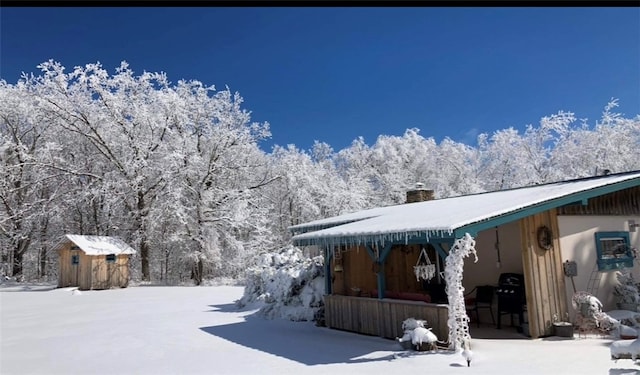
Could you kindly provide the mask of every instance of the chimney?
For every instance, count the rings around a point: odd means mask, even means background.
[[[434,191],[432,190],[425,189],[423,183],[416,183],[415,188],[406,192],[406,203],[410,203],[426,201],[434,199]]]

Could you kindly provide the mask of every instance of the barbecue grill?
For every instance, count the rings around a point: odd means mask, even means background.
[[[501,319],[502,315],[510,315],[511,319],[511,326],[514,326],[514,315],[518,315],[518,327],[524,323],[524,312],[526,308],[526,303],[524,283],[524,275],[515,273],[502,273],[499,277],[498,286],[496,289],[496,294],[498,301],[498,316],[497,329],[501,328]]]

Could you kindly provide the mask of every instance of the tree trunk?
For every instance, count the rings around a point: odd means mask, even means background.
[[[43,245],[40,251],[39,258],[40,264],[39,271],[38,275],[40,279],[46,277],[47,273],[47,251],[46,246]]]
[[[140,189],[137,193],[137,204],[138,230],[141,232],[140,247],[141,265],[142,281],[150,281],[150,275],[149,258],[150,248],[147,237],[145,220],[146,212],[146,206],[145,195]]]
[[[141,264],[142,278],[143,281],[150,281],[149,255],[149,244],[145,236],[143,236],[140,243]]]
[[[197,263],[193,266],[191,278],[192,278],[197,286],[201,285],[203,277],[203,267],[204,269],[203,260],[199,257]]]
[[[24,255],[29,247],[30,243],[30,240],[26,238],[19,239],[14,247],[12,263],[12,276],[19,278],[23,276],[23,259]]]
[[[12,252],[13,256],[12,263],[12,276],[16,277],[17,278],[21,277],[23,272],[23,253],[17,250],[16,250]]]

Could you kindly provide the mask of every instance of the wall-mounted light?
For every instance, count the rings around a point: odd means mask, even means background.
[[[334,272],[343,272],[343,268],[342,264],[336,264],[334,268]]]

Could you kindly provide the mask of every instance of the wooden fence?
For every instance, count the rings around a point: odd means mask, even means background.
[[[327,327],[393,339],[403,336],[402,323],[407,318],[423,319],[427,321],[427,327],[432,329],[433,333],[442,341],[446,341],[448,337],[448,304],[437,304],[414,301],[391,299],[381,299],[336,295],[324,295],[325,309],[325,320]]]

